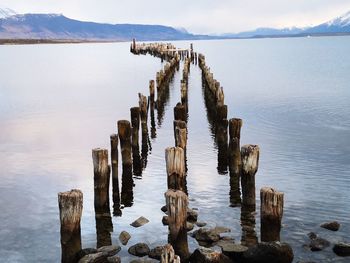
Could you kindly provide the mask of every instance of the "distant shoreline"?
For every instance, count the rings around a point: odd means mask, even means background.
[[[123,42],[125,41],[120,40],[87,40],[67,39],[0,39],[0,45],[17,45],[38,44],[72,44],[91,43],[106,43]]]

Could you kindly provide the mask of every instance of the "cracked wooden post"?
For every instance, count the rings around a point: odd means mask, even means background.
[[[140,157],[139,144],[139,136],[140,116],[140,108],[138,107],[132,107],[130,110],[131,118],[132,142],[131,141],[132,147],[132,151],[133,167],[133,171],[136,177],[137,176],[141,176],[142,172],[141,161]]]
[[[179,120],[187,122],[187,118],[186,107],[180,103],[176,103],[178,104],[174,107],[174,118],[175,120]]]
[[[276,241],[280,241],[280,237],[281,223],[283,214],[284,198],[284,194],[275,190],[275,189],[268,187],[264,187],[260,190],[261,210],[261,241],[264,242]]]
[[[180,256],[182,262],[188,262],[189,255],[189,251],[187,237],[186,223],[187,215],[188,199],[187,195],[183,192],[179,190],[175,190],[171,189],[166,192],[165,195],[169,221],[169,242],[174,248],[176,254]]]
[[[118,167],[118,135],[113,133],[110,137],[111,151],[111,160],[112,178],[112,182],[113,202],[113,213],[116,217],[121,215],[120,204],[120,193],[119,188]]]
[[[184,151],[182,148],[178,147],[170,147],[165,150],[166,169],[167,171],[167,177],[168,189],[172,189],[179,190],[186,192],[185,168],[185,158]]]
[[[175,252],[173,248],[170,244],[168,244],[163,247],[163,248],[160,261],[162,263],[180,263],[180,259],[176,254],[175,256]]]
[[[237,118],[233,118],[229,120],[229,133],[230,137],[229,142],[229,151],[228,155],[229,159],[230,183],[230,202],[233,207],[240,205],[241,201],[240,182],[241,170],[242,162],[241,164],[240,141],[240,136],[242,124],[242,120]]]
[[[187,130],[186,128],[182,128],[176,127],[175,130],[175,146],[178,147],[182,148],[184,151],[185,152],[186,152],[187,144]]]
[[[79,190],[70,190],[72,191],[58,193],[58,199],[60,218],[61,249],[61,263],[73,263],[77,262],[76,254],[81,250],[81,232],[80,223],[82,214],[83,204],[83,193]]]
[[[119,121],[118,122],[118,132],[120,143],[121,150],[122,160],[123,173],[126,172],[131,174],[132,170],[132,160],[131,153],[132,155],[131,138],[131,126],[129,121],[125,120],[121,120]]]
[[[187,132],[187,125],[185,121],[178,120],[174,120],[173,123],[174,135],[175,143],[176,145],[176,136],[175,132],[176,128],[182,129],[186,129]]]
[[[258,169],[259,159],[259,146],[255,145],[244,145],[241,149],[242,171],[241,179],[242,191],[242,201],[246,206],[250,206],[255,207],[256,205],[255,182],[255,175]]]

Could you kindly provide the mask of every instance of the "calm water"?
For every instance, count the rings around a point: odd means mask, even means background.
[[[57,199],[57,192],[78,188],[84,192],[84,208],[82,220],[82,233],[83,247],[96,247],[96,233],[93,203],[93,174],[91,149],[97,147],[109,148],[109,134],[116,132],[116,120],[129,118],[129,108],[138,104],[137,92],[148,94],[148,82],[163,65],[158,59],[148,56],[135,56],[129,53],[129,43],[109,44],[0,46],[0,223],[0,262],[60,262],[59,221]],[[260,167],[256,177],[257,194],[261,186],[272,186],[285,193],[285,211],[283,221],[282,239],[291,243],[296,255],[296,262],[301,259],[322,262],[348,262],[332,254],[331,247],[322,252],[310,252],[301,248],[308,240],[306,233],[313,231],[333,242],[349,241],[350,159],[350,38],[346,37],[319,38],[207,41],[194,42],[195,50],[205,53],[207,63],[223,86],[230,117],[241,117],[244,121],[241,143],[259,144],[261,149]],[[241,239],[240,208],[230,208],[229,175],[219,174],[217,170],[217,151],[208,121],[202,93],[200,73],[198,67],[191,67],[189,98],[188,172],[187,181],[191,207],[199,208],[199,220],[232,228],[231,235],[238,243]],[[168,229],[161,224],[166,179],[164,149],[174,144],[172,125],[173,115],[172,109],[180,99],[180,74],[176,74],[170,89],[170,98],[166,105],[163,121],[157,124],[156,138],[152,138],[147,167],[143,172],[142,179],[134,179],[133,206],[122,210],[122,217],[113,217],[112,243],[117,244],[119,233],[124,229],[133,235],[127,246],[143,241],[152,246],[166,244]],[[340,231],[334,233],[318,228],[319,223],[337,219],[342,225]],[[151,222],[137,230],[128,225],[142,214]],[[125,246],[119,253],[126,259],[131,259]],[[189,237],[190,248],[196,248],[196,241]],[[177,47],[187,47],[190,43],[176,42]],[[259,236],[259,216],[258,212],[256,230]]]

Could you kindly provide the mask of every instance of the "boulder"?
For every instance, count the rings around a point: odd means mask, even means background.
[[[97,252],[100,252],[105,253],[106,257],[110,257],[116,255],[121,249],[121,247],[116,245],[112,245],[108,246],[104,246],[97,249]]]
[[[207,225],[207,223],[203,222],[196,222],[195,224],[199,227],[203,227]]]
[[[193,222],[193,223],[197,221],[198,217],[198,212],[197,212],[192,209],[188,209],[187,212],[187,221],[192,222]]]
[[[81,250],[77,253],[76,258],[77,256],[77,261],[78,261],[85,256],[91,254],[97,253],[97,249],[93,248],[86,248]]]
[[[324,249],[329,246],[330,246],[330,242],[322,238],[318,237],[314,238],[316,239],[312,239],[309,245],[310,250],[313,251],[320,251]]]
[[[245,253],[248,249],[248,247],[238,244],[231,243],[227,242],[223,243],[225,244],[221,244],[222,252],[222,253],[230,258],[234,261],[241,261],[243,257],[244,251]]]
[[[210,249],[204,248],[197,248],[190,257],[190,262],[193,263],[231,263],[231,261],[228,257],[223,254],[219,252],[214,251]]]
[[[161,210],[162,212],[166,213],[167,211],[167,206],[166,205],[162,207]]]
[[[97,252],[99,253],[89,254],[87,255],[82,258],[77,262],[79,263],[105,263],[107,261],[107,257],[105,253],[103,252]]]
[[[127,244],[131,237],[129,233],[125,231],[122,231],[119,236],[119,238],[120,242],[124,245],[128,245]]]
[[[131,254],[135,256],[142,257],[148,255],[150,252],[150,250],[147,244],[143,243],[137,243],[129,248],[128,251]]]
[[[201,228],[195,231],[194,231],[192,236],[199,242],[204,242],[211,243],[216,242],[220,240],[220,235],[213,229]]]
[[[189,222],[186,222],[186,230],[188,231],[192,231],[194,227],[194,224]]]
[[[286,243],[282,243],[277,241],[273,242],[263,242],[249,248],[243,254],[243,262],[248,263],[292,263],[294,256],[291,246]]]
[[[311,233],[308,233],[308,237],[312,240],[317,238],[317,234],[313,232],[309,232]]]
[[[169,225],[169,220],[168,216],[163,216],[162,221],[163,225]]]
[[[107,258],[107,262],[110,263],[121,263],[121,260],[119,256],[115,255],[114,256],[108,257]]]
[[[148,219],[142,216],[140,217],[132,223],[130,225],[137,228],[138,227],[140,227],[148,223],[149,221]]]
[[[343,243],[338,243],[334,245],[333,250],[333,252],[339,256],[345,257],[350,256],[350,243],[345,243],[341,242]]]
[[[329,222],[321,224],[320,227],[333,231],[338,231],[340,227],[340,224],[336,221],[331,221],[333,222]]]
[[[161,255],[164,249],[164,247],[162,246],[158,246],[150,250],[149,255],[147,255],[151,258],[159,260],[161,259]]]

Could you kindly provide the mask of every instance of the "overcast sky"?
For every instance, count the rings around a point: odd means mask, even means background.
[[[170,25],[176,27],[183,27],[194,33],[217,33],[238,32],[263,27],[283,27],[315,25],[326,21],[350,11],[350,0],[177,0],[171,1],[159,0],[47,0],[0,0],[0,6],[12,9],[18,13],[61,13],[68,17],[80,20],[113,23],[133,23]]]

